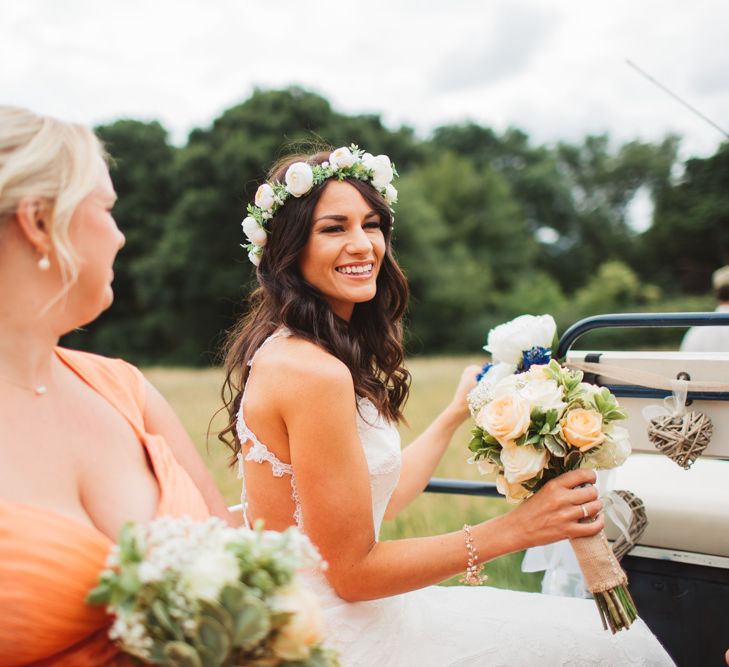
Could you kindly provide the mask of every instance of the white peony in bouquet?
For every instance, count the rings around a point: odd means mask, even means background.
[[[319,554],[306,537],[293,528],[281,532],[231,528],[220,519],[212,518],[202,522],[184,518],[162,518],[147,524],[127,524],[123,529],[118,544],[112,548],[98,585],[87,597],[90,604],[105,604],[114,618],[109,634],[125,652],[150,664],[213,667],[232,665],[247,665],[265,667],[294,664],[304,667],[333,667],[339,664],[335,654],[322,646],[323,624],[316,597],[296,582],[295,572],[302,568],[325,567]]]
[[[472,459],[483,474],[496,474],[497,488],[509,502],[517,503],[529,497],[550,480],[565,472],[582,467],[605,469],[620,466],[631,452],[626,430],[615,423],[628,417],[610,391],[582,381],[583,372],[566,368],[550,358],[550,347],[556,328],[550,316],[536,317],[525,315],[490,331],[487,347],[492,353],[495,362],[485,373],[469,396],[469,405],[476,423],[469,448],[473,454]],[[637,616],[635,606],[627,590],[627,580],[602,531],[594,537],[570,540],[589,589],[594,595],[605,627],[614,632],[630,625]]]

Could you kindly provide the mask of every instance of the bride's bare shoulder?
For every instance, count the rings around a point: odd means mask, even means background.
[[[278,339],[263,348],[257,356],[255,364],[257,372],[287,393],[291,392],[307,394],[325,391],[328,395],[331,391],[353,393],[353,383],[351,373],[345,364],[335,356],[313,343],[297,337],[292,336]]]

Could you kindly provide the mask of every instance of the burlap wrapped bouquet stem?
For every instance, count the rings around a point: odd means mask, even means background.
[[[627,577],[616,558],[608,542],[604,531],[600,531],[596,536],[572,539],[570,541],[581,569],[588,589],[593,595],[599,611],[604,628],[614,633],[630,626],[637,617],[637,610],[627,587]]]
[[[603,592],[627,583],[627,577],[615,556],[603,531],[594,536],[571,539],[570,541],[579,563],[584,577],[587,589],[592,593]]]

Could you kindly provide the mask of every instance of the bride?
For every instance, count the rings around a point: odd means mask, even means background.
[[[387,156],[373,156],[353,148],[286,159],[273,167],[268,182],[261,185],[243,223],[259,283],[250,312],[230,334],[226,350],[228,427],[223,434],[239,460],[246,522],[264,519],[267,528],[280,530],[297,523],[316,544],[329,565],[325,573],[305,575],[322,602],[330,644],[340,652],[343,666],[593,665],[667,665],[674,664],[642,621],[613,637],[603,630],[592,601],[500,590],[490,587],[438,587],[434,585],[465,570],[464,583],[480,584],[479,564],[528,547],[596,533],[604,526],[596,491],[594,471],[576,470],[561,476],[509,513],[453,533],[381,542],[377,538],[383,518],[393,518],[423,490],[458,426],[468,417],[465,398],[478,368],[466,368],[451,403],[418,438],[401,452],[397,428],[408,393],[409,375],[403,365],[402,320],[408,297],[407,283],[394,258],[391,242],[396,191],[392,184],[393,170]],[[580,522],[584,514],[595,518],[591,523]]]

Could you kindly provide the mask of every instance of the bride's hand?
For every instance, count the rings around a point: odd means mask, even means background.
[[[604,526],[604,518],[602,512],[602,502],[598,498],[598,491],[594,485],[597,476],[593,470],[577,469],[563,474],[549,482],[533,496],[528,499],[510,513],[512,519],[516,521],[518,539],[522,542],[522,548],[547,544],[568,538],[585,537],[597,534]],[[590,486],[579,486],[587,483]],[[584,521],[587,516],[590,520]]]
[[[452,400],[449,406],[449,411],[453,413],[460,422],[465,421],[470,415],[467,402],[467,396],[475,387],[477,383],[476,377],[482,371],[482,367],[477,365],[469,365],[463,371],[458,385],[456,389]]]

